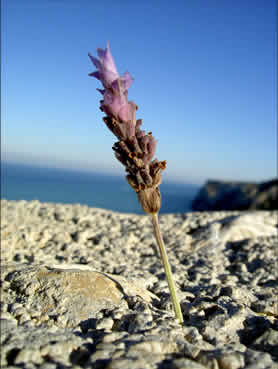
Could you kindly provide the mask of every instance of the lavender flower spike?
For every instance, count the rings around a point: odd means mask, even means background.
[[[144,211],[148,213],[156,213],[160,210],[161,204],[161,199],[160,192],[158,188],[161,182],[161,171],[166,168],[166,161],[153,160],[154,155],[157,142],[153,137],[151,131],[147,134],[140,129],[143,120],[136,120],[136,115],[137,105],[133,102],[128,100],[128,90],[134,80],[127,71],[120,77],[118,73],[108,44],[105,50],[97,49],[98,55],[98,59],[88,54],[98,71],[88,74],[102,81],[103,90],[99,90],[103,96],[103,100],[100,101],[100,108],[108,115],[103,119],[106,124],[119,140],[113,147],[116,157],[126,168],[128,182],[137,194],[140,203]]]
[[[161,173],[166,167],[166,161],[159,162],[157,159],[153,159],[157,142],[153,137],[151,132],[146,133],[140,129],[142,123],[141,119],[136,120],[136,115],[137,105],[133,102],[128,100],[128,90],[134,80],[127,71],[120,77],[118,73],[108,43],[106,49],[97,49],[98,59],[88,54],[91,60],[97,70],[88,75],[96,78],[101,81],[103,88],[97,90],[104,96],[100,103],[100,108],[106,115],[103,119],[107,126],[119,140],[114,144],[113,149],[116,157],[125,167],[127,174],[126,179],[130,185],[137,194],[139,202],[145,212],[152,215],[153,223],[156,237],[159,247],[167,278],[176,315],[181,324],[183,320],[179,304],[177,298],[171,272],[162,238],[160,232],[158,224],[157,214],[161,206],[161,195],[158,187],[161,182]]]

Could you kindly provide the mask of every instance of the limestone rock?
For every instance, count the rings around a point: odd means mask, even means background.
[[[188,239],[191,249],[195,250],[204,247],[216,248],[229,242],[237,242],[250,239],[255,239],[262,236],[266,237],[278,235],[278,217],[273,217],[267,212],[262,211],[257,213],[245,212],[239,215],[225,217],[218,221],[212,221],[207,225],[198,229],[198,230],[192,232]]]
[[[158,300],[157,297],[146,290],[128,282],[125,278],[95,271],[88,267],[76,266],[59,266],[55,267],[45,266],[26,266],[21,269],[7,273],[6,279],[11,283],[11,287],[30,309],[38,311],[40,315],[35,318],[38,322],[46,315],[50,318],[56,320],[61,327],[75,327],[82,321],[97,317],[97,313],[101,310],[117,307],[128,308],[127,297],[134,296],[139,296],[146,301]],[[6,269],[11,269],[14,267],[10,266]]]
[[[70,368],[152,369],[161,368],[277,369],[277,352],[278,312],[277,295],[278,279],[277,256],[277,214],[273,211],[242,212],[238,211],[171,214],[159,216],[160,223],[181,304],[184,321],[183,327],[175,319],[165,275],[155,242],[150,217],[128,214],[121,214],[79,205],[43,204],[37,201],[12,201],[2,200],[1,243],[1,368],[51,369]]]

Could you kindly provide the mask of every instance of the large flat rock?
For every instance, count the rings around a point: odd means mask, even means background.
[[[86,267],[79,265],[68,265],[53,267],[49,266],[33,265],[32,266],[24,265],[19,266],[13,265],[6,266],[2,265],[2,272],[4,279],[10,283],[10,288],[17,293],[17,299],[24,301],[23,306],[32,311],[36,312],[35,317],[37,322],[44,321],[46,318],[55,320],[58,326],[72,328],[77,326],[82,322],[89,319],[96,318],[98,313],[102,310],[112,310],[116,307],[123,308],[128,308],[127,297],[138,296],[147,302],[151,302],[158,299],[155,295],[148,291],[133,283],[129,282],[124,278],[120,276],[94,271],[90,267]]]

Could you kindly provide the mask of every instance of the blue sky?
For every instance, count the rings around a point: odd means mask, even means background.
[[[87,75],[95,69],[87,56],[88,52],[95,55],[97,46],[104,48],[108,39],[120,75],[128,70],[135,80],[128,95],[139,107],[137,118],[143,118],[143,130],[152,131],[158,142],[156,157],[160,160],[167,160],[167,169],[164,173],[164,178],[191,183],[201,183],[208,179],[259,181],[269,179],[276,175],[277,131],[277,97],[276,2],[272,0],[237,0],[233,1],[219,0],[143,0],[139,1],[123,0],[114,1],[64,0],[9,0],[2,3],[2,159],[12,161],[60,167],[124,174],[124,169],[115,158],[111,148],[116,139],[102,121],[103,114],[99,109],[100,94],[95,90],[101,86],[97,80]]]

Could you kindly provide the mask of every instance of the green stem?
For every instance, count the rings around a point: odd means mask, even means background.
[[[170,291],[172,301],[176,317],[178,320],[181,325],[183,322],[183,317],[178,299],[177,297],[175,284],[173,279],[170,265],[168,259],[165,246],[162,237],[159,226],[157,213],[152,213],[152,220],[154,228],[156,239],[159,247],[160,253],[164,268],[168,284]]]

